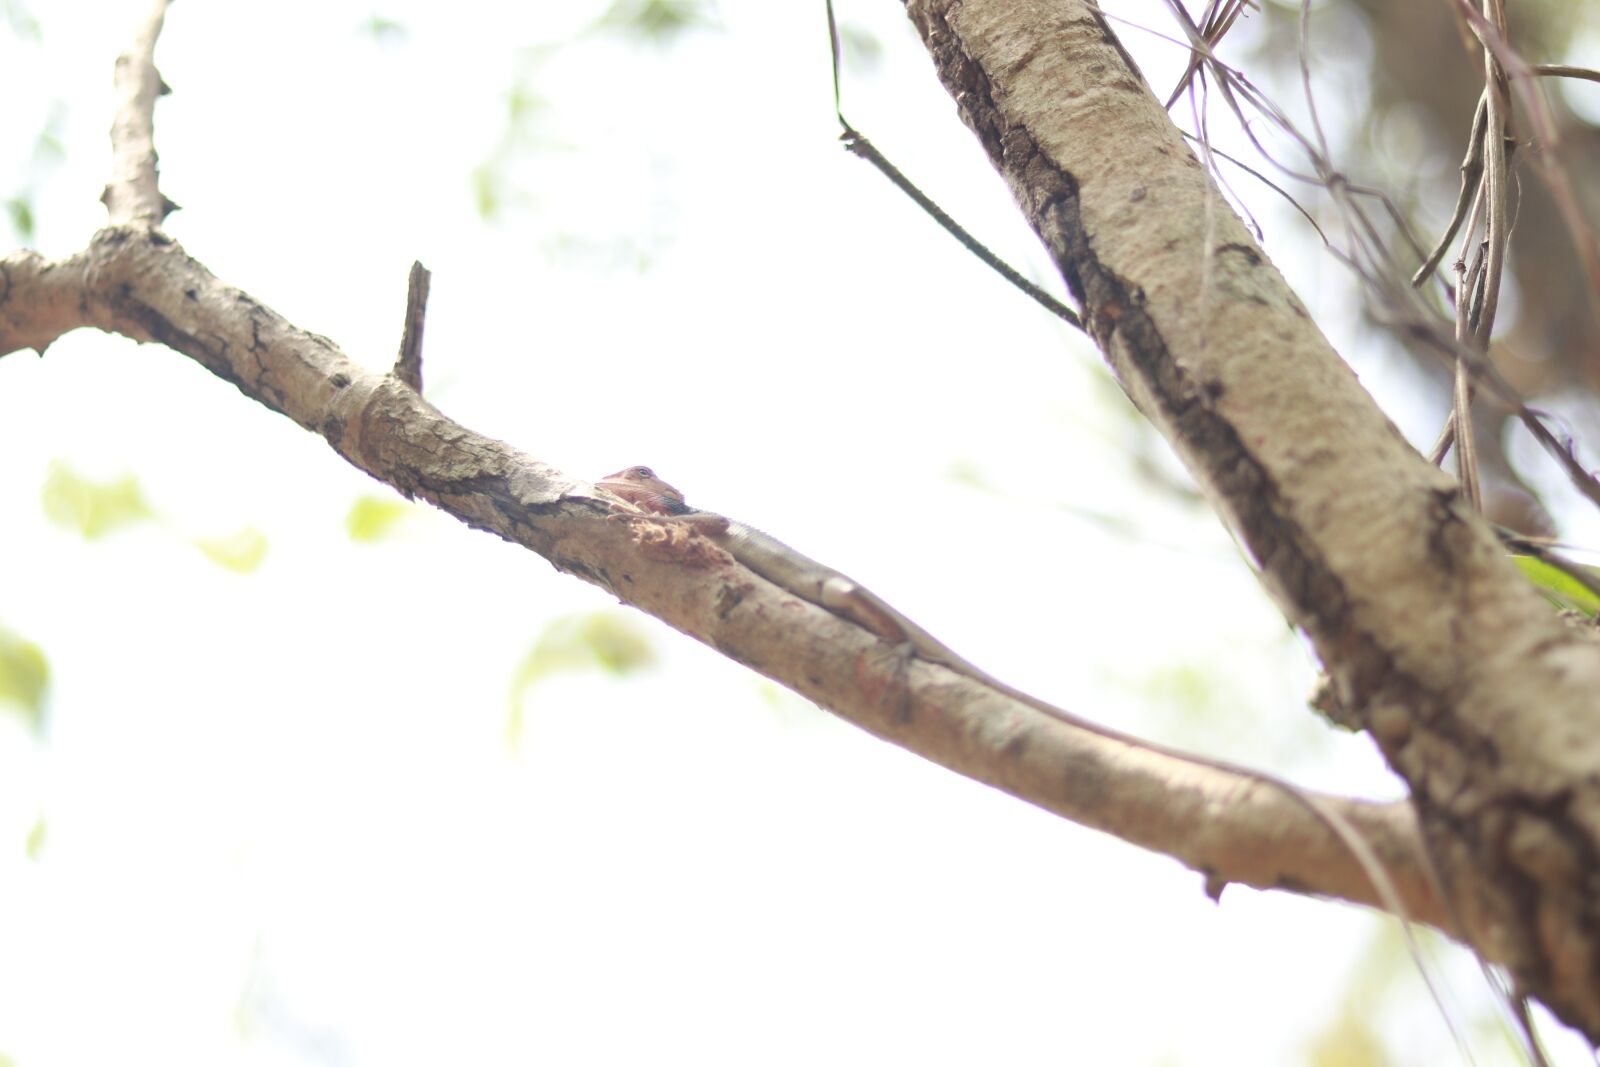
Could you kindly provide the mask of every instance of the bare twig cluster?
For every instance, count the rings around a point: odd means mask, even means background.
[[[1482,53],[1484,82],[1461,167],[1460,189],[1451,221],[1431,252],[1425,254],[1403,214],[1382,190],[1353,182],[1335,163],[1317,111],[1310,57],[1310,4],[1301,6],[1299,64],[1312,129],[1304,131],[1245,74],[1221,60],[1213,50],[1252,0],[1211,0],[1197,25],[1178,0],[1165,0],[1191,51],[1190,66],[1168,100],[1169,107],[1184,95],[1207,97],[1213,89],[1261,157],[1288,181],[1324,193],[1341,223],[1342,242],[1335,243],[1317,226],[1330,251],[1355,275],[1379,319],[1400,335],[1423,344],[1451,366],[1454,377],[1451,412],[1429,456],[1437,464],[1454,452],[1458,478],[1468,499],[1481,511],[1482,497],[1471,415],[1474,394],[1484,388],[1514,413],[1585,498],[1600,507],[1600,481],[1581,462],[1574,439],[1551,415],[1530,407],[1498,371],[1489,356],[1515,213],[1512,163],[1518,147],[1513,102],[1537,136],[1539,151],[1530,153],[1561,208],[1597,295],[1600,258],[1593,230],[1577,206],[1566,170],[1560,165],[1559,138],[1546,101],[1534,85],[1538,77],[1559,76],[1600,80],[1600,72],[1564,65],[1529,65],[1508,44],[1503,0],[1481,0],[1481,9],[1466,0],[1449,0]],[[1204,100],[1194,105],[1197,144],[1215,173],[1214,157],[1233,162],[1286,197],[1315,226],[1314,215],[1279,185],[1210,145]],[[1460,234],[1453,283],[1441,282],[1439,293],[1452,309],[1447,313],[1421,291]],[[1255,132],[1256,118],[1285,136],[1303,157],[1300,166],[1286,161]],[[1575,564],[1557,557],[1553,563],[1587,583],[1594,580]]]

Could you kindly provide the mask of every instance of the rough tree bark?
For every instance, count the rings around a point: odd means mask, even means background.
[[[1090,329],[1136,402],[1174,442],[1259,561],[1266,586],[1317,644],[1347,709],[1371,730],[1411,787],[1449,899],[1435,893],[1411,807],[1320,797],[1361,833],[1389,873],[1407,913],[1468,939],[1591,1037],[1600,1032],[1595,959],[1594,860],[1600,813],[1595,780],[1597,659],[1592,640],[1564,628],[1504,560],[1490,532],[1461,503],[1451,482],[1416,455],[1366,396],[1221,200],[1093,6],[1063,0],[916,0],[908,6],[945,81],[1081,300]],[[119,99],[108,224],[82,252],[55,262],[23,250],[0,259],[0,354],[45,347],[68,330],[88,326],[180,351],[311,432],[372,476],[539,554],[886,739],[1068,818],[1167,853],[1205,873],[1213,890],[1230,881],[1386,905],[1348,849],[1301,800],[1259,777],[1077,729],[937,665],[896,661],[873,635],[766,582],[690,532],[639,521],[616,522],[596,489],[449,420],[397,375],[376,375],[209,273],[159,228],[169,206],[155,182],[153,104],[162,87],[151,57],[166,2],[157,0],[145,31],[118,63]]]
[[[1309,634],[1348,714],[1374,736],[1392,767],[1407,780],[1450,907],[1467,939],[1567,1022],[1600,1040],[1600,652],[1593,634],[1563,624],[1513,569],[1488,526],[1465,505],[1453,481],[1419,457],[1367,395],[1215,189],[1095,5],[1079,0],[909,0],[907,7],[945,85],[1082,305],[1088,328],[1133,401],[1165,434],[1256,559],[1264,584],[1289,618]]]

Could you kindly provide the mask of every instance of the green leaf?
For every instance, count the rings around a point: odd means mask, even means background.
[[[657,45],[669,44],[689,30],[716,26],[717,22],[705,0],[614,0],[611,5],[595,24],[596,28]]]
[[[520,740],[523,721],[523,704],[526,691],[550,675],[598,668],[612,675],[623,676],[652,666],[658,661],[650,641],[628,615],[614,610],[561,617],[549,623],[513,673],[506,740],[514,747]]]
[[[232,534],[221,537],[197,539],[194,543],[212,562],[235,573],[246,574],[254,572],[259,567],[267,552],[268,544],[266,536],[253,526],[248,526]]]
[[[130,475],[111,482],[100,483],[81,477],[64,462],[59,460],[52,463],[42,490],[42,503],[46,515],[57,524],[76,531],[86,539],[99,539],[120,528],[152,517],[153,513],[144,499],[137,479]]]
[[[501,183],[498,172],[498,164],[494,161],[488,161],[472,169],[470,176],[474,205],[481,220],[492,221],[498,217],[502,209]]]
[[[35,730],[42,726],[49,683],[49,663],[40,647],[5,628],[0,626],[0,706],[10,707],[21,712]]]
[[[42,814],[36,818],[25,840],[25,853],[30,860],[37,861],[40,857],[47,839],[47,822]]]
[[[1531,556],[1513,555],[1513,561],[1528,579],[1558,607],[1575,610],[1593,619],[1600,611],[1600,598],[1576,579],[1551,565]],[[1592,568],[1585,568],[1599,576],[1600,572]]]
[[[31,200],[21,197],[14,197],[5,201],[5,211],[11,226],[20,241],[24,243],[32,243],[36,230],[36,221]]]
[[[362,32],[376,43],[383,46],[397,45],[405,43],[409,36],[406,26],[397,20],[373,13],[362,27]]]
[[[380,541],[391,535],[400,522],[413,513],[415,506],[405,501],[386,496],[366,495],[359,497],[352,505],[345,519],[346,530],[352,540],[361,543],[372,543]]]

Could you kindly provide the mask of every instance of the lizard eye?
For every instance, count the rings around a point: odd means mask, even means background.
[[[651,479],[655,477],[653,471],[649,468],[645,466],[637,466],[633,472],[638,478]]]

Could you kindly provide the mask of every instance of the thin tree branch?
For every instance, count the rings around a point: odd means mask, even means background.
[[[1600,82],[1600,71],[1589,68],[1562,64],[1540,64],[1530,67],[1534,74],[1543,77],[1561,77]]]
[[[408,276],[408,293],[402,339],[399,354],[392,373],[400,380],[420,394],[422,390],[422,351],[426,310],[432,274],[418,261],[414,261]]]
[[[845,119],[842,113],[841,72],[841,43],[832,0],[824,0],[830,38],[833,86],[836,116],[841,128],[840,141],[849,152],[871,164],[971,253],[1016,288],[1061,320],[1081,331],[1083,325],[1078,313],[1023,276],[964,228],[916,185]]]
[[[114,79],[116,102],[112,131],[112,177],[101,196],[112,225],[131,223],[158,225],[177,207],[160,192],[158,181],[158,158],[154,144],[153,114],[156,97],[171,93],[154,66],[153,52],[162,27],[168,0],[154,0],[150,11],[140,25],[131,46],[117,58]]]

